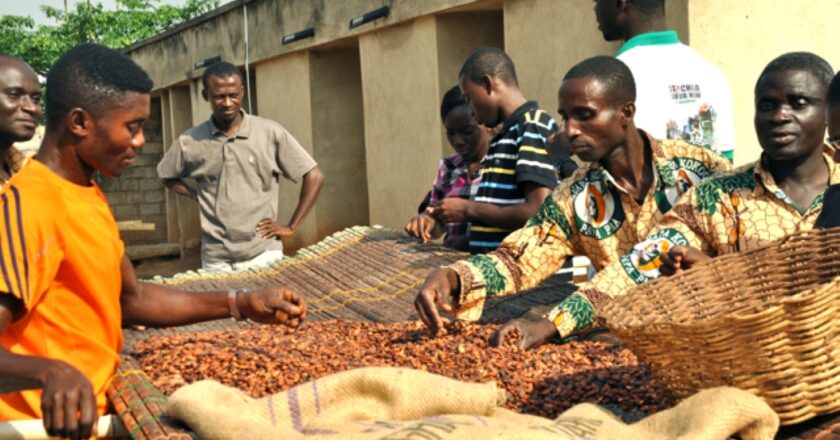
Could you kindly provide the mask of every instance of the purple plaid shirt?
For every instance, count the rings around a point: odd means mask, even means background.
[[[431,192],[430,207],[437,207],[445,197],[458,197],[473,200],[480,182],[480,168],[473,173],[470,180],[468,168],[462,157],[457,153],[444,158],[441,162]],[[445,243],[469,235],[469,223],[451,223],[446,225]]]

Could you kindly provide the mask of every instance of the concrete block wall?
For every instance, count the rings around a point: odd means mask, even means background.
[[[147,143],[138,151],[139,155],[132,166],[125,170],[121,176],[115,179],[96,178],[106,196],[117,221],[138,221],[155,226],[153,231],[123,231],[122,236],[127,245],[150,244],[163,243],[167,241],[167,225],[164,187],[157,178],[156,167],[163,155],[161,107],[160,97],[152,100],[150,119],[144,125],[144,134]]]

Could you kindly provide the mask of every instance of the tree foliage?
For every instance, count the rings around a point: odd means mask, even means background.
[[[182,6],[161,5],[159,0],[116,0],[117,6],[116,10],[107,10],[98,2],[88,2],[80,0],[65,16],[64,10],[42,5],[42,10],[54,24],[36,25],[31,17],[8,15],[0,16],[0,52],[18,57],[28,62],[39,74],[44,75],[52,64],[62,53],[76,45],[87,42],[100,44],[116,49],[122,49],[137,41],[157,34],[166,29],[218,7],[220,0],[188,0]]]

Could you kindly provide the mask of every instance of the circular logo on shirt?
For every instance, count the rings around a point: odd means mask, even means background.
[[[683,195],[691,188],[712,174],[706,166],[701,162],[697,160],[688,158],[675,158],[669,165],[667,172],[671,173],[674,185],[663,185],[660,197],[658,197],[659,207],[662,212],[667,212],[679,199]]]
[[[637,283],[641,283],[653,278],[657,278],[660,274],[659,269],[662,264],[661,256],[671,250],[674,246],[683,245],[688,245],[688,240],[683,234],[676,230],[672,229],[665,229],[653,235],[646,240],[638,244],[627,254],[621,257],[621,263],[625,270]]]
[[[625,218],[619,195],[615,190],[606,186],[600,179],[596,180],[585,179],[574,183],[571,188],[574,202],[575,220],[580,233],[585,236],[603,239],[613,235],[619,230]]]

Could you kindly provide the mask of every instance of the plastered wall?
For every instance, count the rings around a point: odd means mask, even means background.
[[[692,46],[724,72],[733,90],[736,133],[735,163],[740,164],[756,160],[761,151],[756,139],[753,123],[754,109],[754,86],[762,69],[774,58],[786,52],[803,50],[813,52],[828,60],[836,72],[840,67],[840,55],[835,30],[840,13],[840,0],[810,0],[806,2],[775,0],[689,0],[688,13]]]
[[[436,23],[434,17],[423,17],[413,21],[361,36],[359,40],[362,80],[370,221],[400,230],[409,219],[432,182],[442,152],[438,103],[441,93],[436,45]]]
[[[315,215],[317,234],[320,238],[347,227],[369,223],[368,180],[365,145],[361,71],[358,47],[311,52],[310,58],[312,115],[313,119],[313,141],[315,158],[327,179],[321,191]]]
[[[309,52],[305,51],[283,56],[255,65],[256,87],[260,104],[260,116],[274,120],[286,128],[298,141],[309,154],[315,157],[313,149],[313,127],[312,108],[310,91],[311,83]],[[300,184],[281,178],[279,211],[277,220],[285,225],[291,218],[299,198]],[[317,241],[316,219],[319,206],[316,205],[301,225],[294,237],[283,243],[290,250]]]

